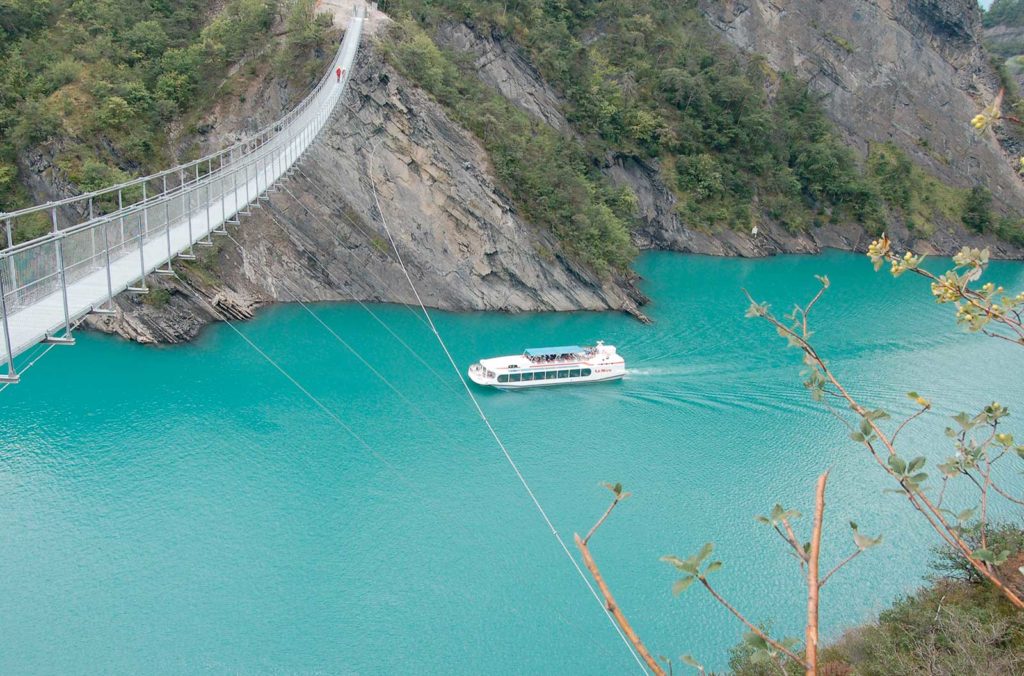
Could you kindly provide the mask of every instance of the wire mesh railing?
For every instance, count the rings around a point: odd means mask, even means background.
[[[0,346],[0,362],[7,362],[7,375],[0,375],[0,381],[17,379],[13,357],[41,340],[71,342],[71,320],[112,302],[114,295],[126,289],[145,290],[145,275],[169,265],[175,256],[192,257],[195,244],[209,243],[211,235],[233,221],[290,168],[321,132],[346,87],[360,40],[365,10],[360,6],[350,22],[330,68],[307,96],[282,118],[232,146],[165,171],[92,192],[9,213],[0,213],[0,222],[6,232],[7,247],[0,251],[0,311],[3,342]],[[49,233],[16,245],[11,235],[23,218],[38,222],[42,215],[50,221]],[[55,336],[64,327],[61,339]]]

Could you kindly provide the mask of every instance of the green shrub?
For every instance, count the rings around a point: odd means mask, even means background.
[[[962,222],[970,229],[979,233],[987,231],[992,224],[992,214],[991,210],[992,196],[989,190],[982,186],[974,186],[969,192],[965,201]]]

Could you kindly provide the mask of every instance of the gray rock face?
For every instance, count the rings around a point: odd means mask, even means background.
[[[824,0],[783,2],[778,0],[703,0],[700,4],[709,21],[731,42],[743,50],[764,56],[773,68],[796,73],[822,94],[824,107],[863,155],[871,142],[893,142],[943,181],[956,186],[987,185],[1002,211],[1024,212],[1024,187],[994,138],[973,133],[968,122],[995,93],[996,84],[980,46],[980,14],[975,0]]]
[[[563,101],[560,95],[542,79],[538,71],[514,46],[502,41],[476,35],[471,29],[462,24],[445,24],[440,27],[434,39],[440,46],[473,55],[477,74],[482,80],[493,87],[517,107],[563,133],[571,133],[571,128],[561,111]]]

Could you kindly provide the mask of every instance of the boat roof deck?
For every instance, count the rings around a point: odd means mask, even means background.
[[[570,346],[551,347],[541,348],[530,348],[525,350],[525,355],[532,357],[554,356],[566,354],[571,354],[583,352],[583,348],[576,345]]]

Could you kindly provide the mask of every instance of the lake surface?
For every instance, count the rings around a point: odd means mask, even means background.
[[[372,454],[225,326],[212,327],[192,346],[149,348],[82,333],[76,348],[54,349],[0,398],[0,673],[628,673],[637,667],[557,544],[467,400],[423,322],[404,307],[374,306],[374,312],[444,378],[437,378],[358,305],[318,305],[314,311],[404,395],[399,397],[299,306],[275,306],[239,328],[360,435]],[[640,262],[653,326],[617,314],[520,315],[434,313],[459,365],[532,346],[605,340],[621,350],[631,373],[619,383],[513,392],[480,391],[480,401],[563,536],[588,530],[609,502],[601,481],[621,481],[633,494],[596,535],[591,548],[626,614],[655,654],[690,654],[721,669],[742,628],[699,587],[672,598],[673,570],[657,560],[663,554],[689,555],[710,540],[725,565],[715,580],[719,589],[755,621],[771,622],[776,634],[801,632],[805,604],[799,570],[781,543],[751,518],[779,502],[809,512],[816,475],[832,468],[822,565],[829,567],[852,550],[847,520],[887,539],[832,580],[823,592],[823,630],[830,639],[917,586],[928,567],[911,549],[937,539],[901,499],[885,493],[883,475],[801,387],[799,358],[762,322],[744,319],[743,286],[782,311],[815,291],[814,274],[827,273],[834,284],[817,312],[817,344],[857,396],[874,405],[909,413],[905,392],[914,388],[935,402],[936,412],[905,432],[910,454],[946,457],[943,416],[998,400],[1016,409],[1024,394],[1024,353],[1009,344],[959,332],[948,308],[935,306],[921,280],[876,274],[861,255],[831,254],[752,261],[649,253]],[[1024,265],[994,264],[990,278],[1024,289]],[[1024,438],[1024,416],[1010,418],[1008,429]]]

